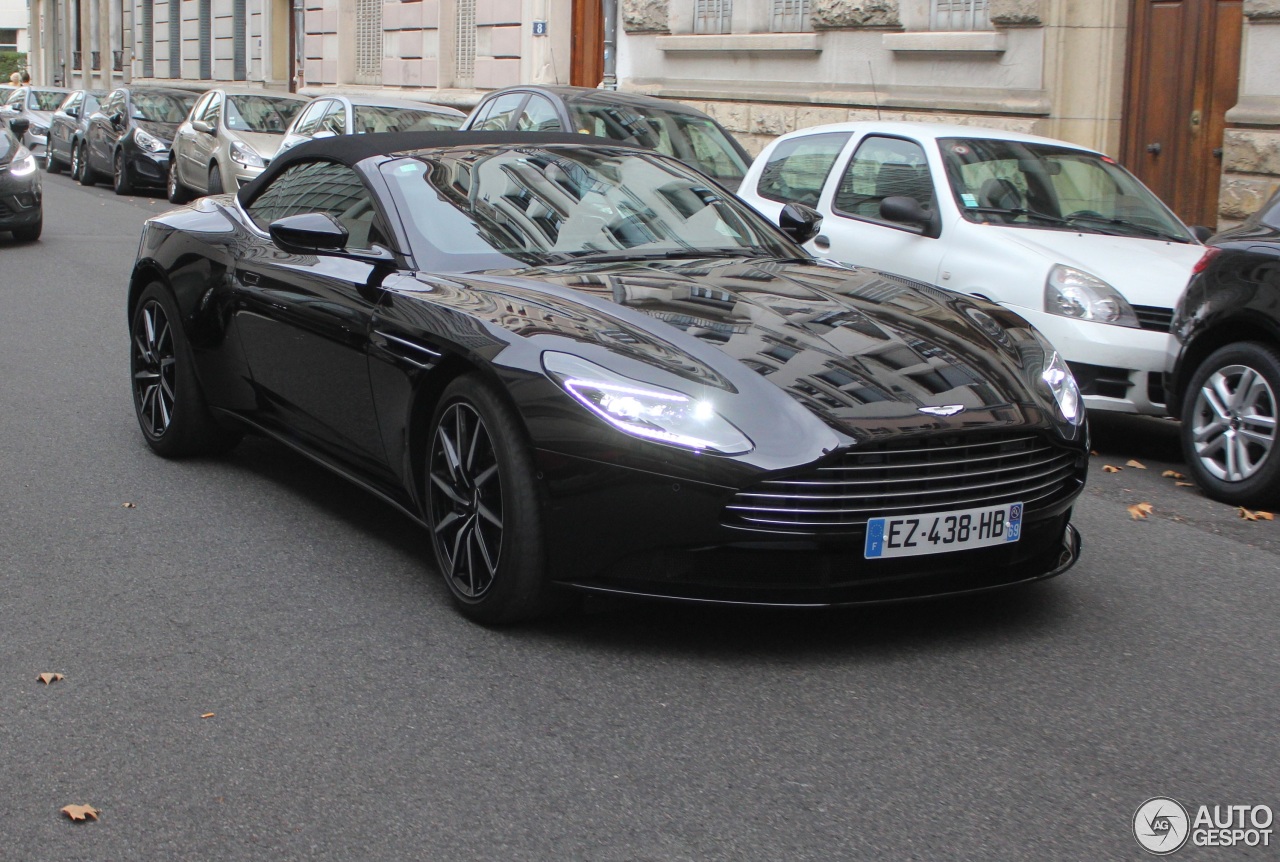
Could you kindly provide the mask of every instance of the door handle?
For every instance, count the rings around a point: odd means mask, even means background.
[[[260,277],[259,273],[247,270],[243,270],[240,275],[240,279],[242,283],[248,286],[257,286],[260,282]]]
[[[819,234],[813,240],[815,247],[821,250],[828,250],[830,247],[830,239],[825,235]]]
[[[1162,143],[1157,142],[1146,145],[1146,151],[1154,155],[1159,155],[1162,149]]]

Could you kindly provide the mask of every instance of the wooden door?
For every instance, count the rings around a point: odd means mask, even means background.
[[[573,0],[572,13],[571,59],[570,84],[577,86],[597,87],[603,79],[604,57],[604,31],[600,0]]]
[[[1241,0],[1133,0],[1122,138],[1122,161],[1187,223],[1216,227],[1226,112],[1237,99],[1243,17]]]

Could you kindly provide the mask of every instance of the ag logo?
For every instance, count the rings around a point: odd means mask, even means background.
[[[1165,797],[1155,797],[1144,802],[1136,811],[1133,821],[1133,830],[1138,843],[1146,850],[1156,855],[1168,855],[1178,850],[1186,843],[1189,833],[1189,819],[1185,808],[1175,800]]]
[[[957,414],[965,410],[965,405],[939,405],[937,406],[923,406],[917,408],[919,412],[941,417],[949,417]]]

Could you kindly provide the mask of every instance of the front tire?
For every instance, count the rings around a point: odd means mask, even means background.
[[[12,229],[12,234],[16,240],[24,242],[30,242],[38,240],[42,232],[42,224],[43,220],[41,214],[41,218],[32,224]]]
[[[520,423],[512,408],[477,375],[466,375],[453,381],[445,390],[432,418],[427,454],[424,494],[436,561],[459,611],[476,622],[495,625],[530,619],[551,609],[556,598],[546,580],[541,509],[535,485],[532,457]]]
[[[176,162],[177,156],[171,151],[166,184],[167,197],[170,202],[177,204],[186,204],[191,198],[190,193],[182,183],[178,176]]]
[[[52,174],[62,173],[63,165],[54,155],[51,139],[46,145],[44,163],[43,167],[46,172]]]
[[[154,283],[146,288],[139,298],[131,324],[131,364],[132,390],[136,416],[146,441],[153,451],[166,458],[218,453],[228,450],[238,443],[241,435],[222,428],[209,413],[195,373],[193,358],[174,300],[162,285]]]
[[[127,162],[121,150],[116,151],[113,161],[113,189],[116,195],[128,195],[133,193],[135,184]]]
[[[1197,368],[1184,395],[1181,436],[1186,461],[1197,485],[1210,497],[1236,505],[1266,505],[1280,499],[1280,448],[1277,444],[1278,397],[1280,393],[1280,350],[1255,341],[1227,345],[1214,352]]]
[[[97,174],[89,164],[87,146],[86,142],[81,142],[77,148],[79,171],[76,177],[78,183],[84,186],[94,186],[97,182]]]
[[[224,186],[219,166],[216,163],[211,165],[209,172],[207,188],[209,196],[224,194]]]

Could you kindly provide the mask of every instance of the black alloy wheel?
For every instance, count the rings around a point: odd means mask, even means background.
[[[488,624],[503,624],[528,619],[550,610],[558,598],[545,581],[540,507],[534,481],[532,460],[519,420],[506,402],[478,377],[469,374],[453,381],[444,392],[432,420],[426,463],[425,502],[437,563],[456,605],[469,619]]]
[[[1196,484],[1210,497],[1236,505],[1268,505],[1280,499],[1280,446],[1277,437],[1277,422],[1280,418],[1280,349],[1258,342],[1240,342],[1216,350],[1195,370],[1184,396],[1181,434],[1185,458]]]
[[[133,397],[137,419],[147,443],[158,455],[169,457],[219,453],[233,447],[241,437],[239,433],[226,430],[209,414],[194,371],[190,350],[172,297],[161,284],[151,284],[144,290],[134,311],[131,327],[131,372]]]
[[[78,174],[76,174],[76,178],[79,183],[84,186],[94,186],[97,182],[97,174],[90,165],[88,159],[87,143],[83,141],[78,145],[77,151],[79,160]]]
[[[118,195],[128,195],[133,193],[135,184],[129,167],[122,150],[117,150],[113,160],[113,190]]]
[[[210,166],[207,187],[209,196],[224,194],[224,187],[219,166],[215,163]]]
[[[176,163],[177,155],[171,151],[166,184],[167,197],[170,202],[177,204],[185,204],[191,199],[191,195],[181,182],[178,176]]]

